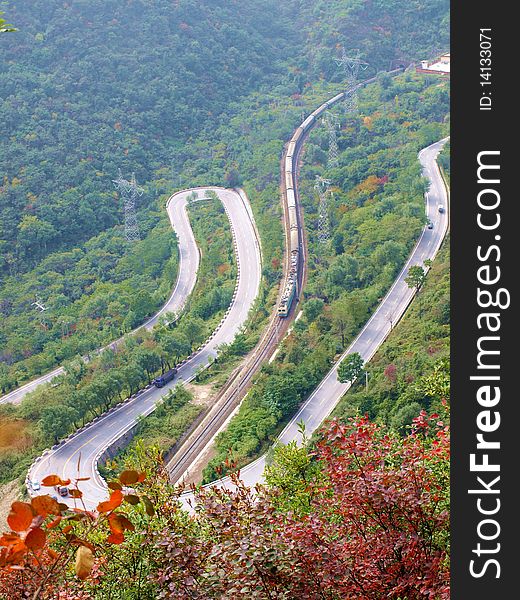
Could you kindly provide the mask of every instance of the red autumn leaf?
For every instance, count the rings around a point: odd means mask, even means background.
[[[18,534],[14,533],[4,533],[0,538],[0,546],[11,546],[15,544],[20,540],[20,536]]]
[[[107,542],[111,544],[120,544],[124,541],[125,537],[124,537],[123,533],[111,533],[107,538]]]
[[[130,485],[135,483],[138,482],[139,478],[139,474],[137,471],[131,470],[125,470],[119,475],[119,479],[122,484],[125,485]]]
[[[115,490],[122,490],[122,486],[119,482],[115,481],[112,481],[107,484],[110,489]]]
[[[61,485],[66,486],[70,484],[70,479],[64,480],[63,480],[57,475],[54,474],[47,476],[42,480],[41,485],[49,487],[53,487],[59,485]]]
[[[73,498],[81,498],[83,494],[82,493],[80,490],[73,488],[69,490],[69,496]]]
[[[35,496],[31,501],[31,505],[33,509],[36,513],[44,518],[51,514],[54,515],[59,515],[61,511],[57,502],[57,501],[52,498],[48,495],[41,495],[39,496]]]
[[[123,533],[126,529],[131,531],[136,530],[134,526],[123,514],[115,513],[111,513],[108,518],[110,528],[113,533]]]
[[[11,504],[11,511],[8,516],[7,521],[10,528],[14,531],[25,531],[31,524],[34,516],[33,511],[30,505],[26,503],[17,501]]]
[[[25,543],[27,547],[34,551],[43,549],[45,545],[47,537],[45,531],[40,528],[41,527],[37,527],[30,530],[25,539]]]
[[[138,483],[139,483],[143,482],[146,478],[146,473],[144,472],[140,472],[138,476]]]
[[[123,500],[123,495],[121,490],[114,490],[110,496],[110,500],[99,503],[97,509],[99,513],[109,512],[120,506]]]

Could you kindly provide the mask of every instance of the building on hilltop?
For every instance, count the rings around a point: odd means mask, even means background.
[[[426,60],[421,61],[421,66],[416,68],[416,72],[434,74],[446,76],[450,76],[450,52],[443,54],[433,62]]]

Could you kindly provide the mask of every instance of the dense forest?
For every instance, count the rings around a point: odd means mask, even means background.
[[[175,2],[77,1],[72,3],[39,0],[18,2],[8,12],[20,31],[2,37],[0,113],[5,133],[0,154],[0,348],[0,390],[6,391],[58,363],[114,337],[115,332],[127,331],[161,305],[175,269],[171,251],[174,241],[165,239],[164,193],[192,185],[249,183],[264,239],[268,282],[276,280],[282,237],[272,226],[277,188],[276,162],[284,141],[303,110],[302,94],[321,79],[339,82],[343,76],[335,61],[342,43],[347,49],[359,47],[369,65],[368,76],[395,63],[417,60],[447,46],[448,2],[310,2],[262,0],[237,3],[182,0]],[[145,268],[135,264],[144,250],[124,244],[122,207],[112,183],[120,167],[127,178],[133,171],[145,190],[137,205],[142,238],[148,238]],[[150,292],[149,302],[136,310],[131,297],[135,287]],[[33,304],[37,298],[48,308],[43,316]]]

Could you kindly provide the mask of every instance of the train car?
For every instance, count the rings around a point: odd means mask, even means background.
[[[290,141],[292,142],[289,142],[286,155],[288,157],[292,157],[294,154],[296,146],[296,142],[294,141]]]
[[[322,105],[319,107],[314,111],[310,115],[314,117],[314,119],[320,118],[318,117],[326,110],[327,106],[326,105]]]
[[[286,190],[293,189],[294,189],[293,181],[293,177],[292,172],[285,172],[285,176]]]
[[[295,225],[297,228],[297,221],[296,208],[297,207],[293,206],[288,208],[289,222],[291,230]]]
[[[334,104],[344,98],[345,94],[343,91],[332,98],[327,102],[328,106],[330,106]]]
[[[292,172],[293,168],[293,158],[288,156],[287,156],[285,160],[285,171],[288,172]]]
[[[293,189],[287,189],[286,193],[287,195],[287,206],[290,208],[296,207],[295,194]]]
[[[296,144],[299,141],[303,133],[303,129],[300,125],[296,130],[293,136],[291,141],[294,141]]]
[[[310,114],[302,123],[301,126],[304,131],[305,131],[311,126],[315,119],[314,115]]]
[[[296,290],[296,283],[294,278],[288,281],[278,307],[278,317],[285,317],[289,314]]]
[[[299,240],[298,229],[291,229],[290,236],[290,244],[291,254],[294,250],[299,252]]]
[[[293,301],[296,289],[294,282],[293,282],[289,290],[287,290],[287,295],[283,297],[279,305],[278,310],[278,316],[283,317],[287,317],[290,311],[291,306]]]

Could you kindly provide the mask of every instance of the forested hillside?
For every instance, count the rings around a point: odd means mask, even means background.
[[[183,177],[178,154],[233,101],[280,74],[279,60],[282,48],[290,42],[291,32],[274,1],[249,2],[232,8],[228,2],[126,2],[114,0],[65,3],[42,1],[17,3],[10,13],[21,31],[2,40],[1,65],[0,115],[4,133],[0,162],[1,183],[0,194],[0,308],[3,317],[0,329],[1,363],[20,367],[0,368],[0,386],[6,389],[68,357],[86,351],[136,325],[159,306],[173,285],[176,269],[175,240],[164,211],[164,197],[157,203],[157,171],[167,178],[162,192],[171,192]],[[128,247],[121,232],[122,210],[112,183],[120,167],[127,178],[133,170],[145,190],[138,203],[141,236],[151,242]],[[37,296],[48,309],[43,316],[31,305]],[[145,302],[135,304],[136,289],[148,294]],[[281,14],[274,24],[267,15],[275,11]],[[79,343],[76,332],[83,334]]]
[[[323,124],[316,126],[305,145],[299,184],[308,242],[308,277],[303,296],[303,314],[281,346],[274,363],[265,365],[253,388],[228,426],[216,439],[217,452],[205,472],[205,482],[212,481],[228,460],[241,466],[266,450],[301,403],[318,384],[336,359],[353,340],[387,290],[404,263],[426,221],[424,210],[424,194],[426,187],[417,155],[421,148],[447,135],[449,122],[449,83],[407,72],[394,78],[383,76],[359,92],[359,109],[357,114],[343,113],[341,104],[333,110],[342,126],[338,129],[339,165],[333,168],[327,166],[328,134]],[[314,185],[316,175],[323,175],[331,180],[330,221],[330,243],[326,246],[318,242],[318,200]],[[316,95],[326,93],[317,86],[309,94],[315,95],[314,107],[319,104]]]
[[[447,44],[448,3],[346,0],[334,3],[262,0],[240,2],[188,0],[169,1],[79,0],[70,3],[53,0],[22,0],[5,9],[20,31],[2,37],[0,49],[0,114],[3,130],[0,164],[0,389],[5,391],[70,357],[94,348],[136,325],[162,304],[175,273],[174,239],[166,240],[169,224],[164,213],[165,194],[197,183],[233,185],[248,180],[266,249],[265,275],[269,284],[278,279],[282,240],[277,220],[277,161],[283,142],[302,111],[302,94],[321,78],[339,82],[343,76],[335,61],[342,43],[347,50],[359,47],[370,66],[366,74],[388,68],[393,60],[416,60]],[[122,208],[112,183],[120,167],[127,178],[133,170],[146,191],[137,202],[142,237],[151,240],[147,248],[129,248],[124,241]],[[134,289],[146,290],[148,302],[135,306]],[[48,307],[44,317],[31,305],[37,297]],[[136,257],[146,255],[146,268]]]

